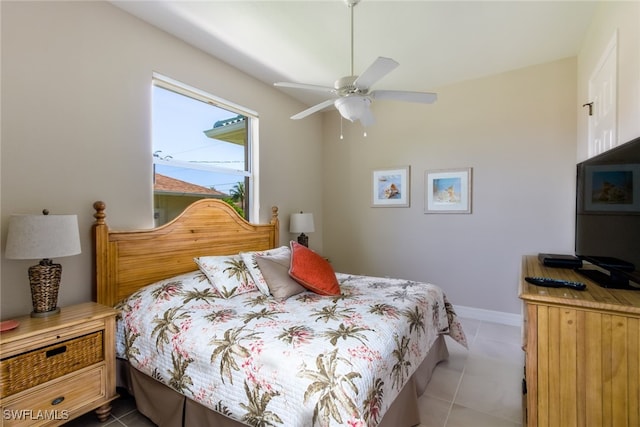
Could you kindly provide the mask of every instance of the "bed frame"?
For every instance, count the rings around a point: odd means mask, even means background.
[[[112,306],[142,287],[160,280],[198,269],[193,257],[219,255],[230,255],[245,251],[265,250],[276,247],[279,242],[279,229],[278,208],[273,206],[270,223],[262,225],[251,224],[243,218],[227,203],[216,199],[203,199],[193,203],[182,213],[170,222],[160,227],[146,230],[120,231],[111,231],[106,222],[106,206],[103,201],[94,202],[95,222],[93,226],[95,270],[95,282],[93,299],[101,304]]]
[[[217,255],[230,255],[245,251],[254,251],[275,248],[279,243],[279,223],[277,207],[273,207],[270,223],[261,225],[251,224],[244,219],[227,203],[214,199],[204,199],[194,203],[172,221],[160,227],[146,230],[120,231],[111,231],[106,222],[106,204],[100,201],[94,203],[95,211],[93,228],[94,246],[93,251],[95,284],[93,299],[99,303],[113,306],[143,286],[184,273],[197,270],[193,257]],[[191,426],[242,427],[240,423],[184,397],[163,384],[134,369],[125,361],[118,360],[118,385],[125,388],[134,395],[138,410],[160,426]],[[420,422],[417,398],[425,389],[435,365],[449,356],[443,337],[439,337],[425,360],[386,413],[379,427],[413,426]]]

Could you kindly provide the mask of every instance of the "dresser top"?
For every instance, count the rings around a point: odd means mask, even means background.
[[[572,270],[565,268],[553,268],[544,266],[535,255],[528,255],[523,257],[519,291],[520,298],[531,303],[537,303],[580,307],[631,314],[640,315],[640,291],[603,288],[596,283]],[[530,284],[523,279],[528,276],[551,278],[582,282],[587,285],[586,290],[580,291],[567,288],[554,288],[542,287]]]
[[[77,325],[111,316],[115,316],[118,312],[113,308],[92,302],[88,302],[66,307],[61,307],[60,312],[47,317],[32,317],[28,315],[15,318],[19,323],[18,328],[0,333],[0,346],[7,344],[14,341],[38,334],[56,330]]]

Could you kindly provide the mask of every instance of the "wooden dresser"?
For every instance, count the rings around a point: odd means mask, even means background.
[[[100,421],[107,421],[111,408],[111,401],[117,397],[115,378],[115,309],[94,303],[85,303],[67,307],[62,307],[60,313],[45,317],[33,318],[27,315],[17,319],[20,323],[17,329],[0,333],[0,426],[49,426],[60,425],[89,411],[95,410]]]
[[[524,425],[557,427],[588,426],[640,426],[640,291],[614,290],[603,288],[570,269],[548,268],[541,264],[535,256],[524,256],[519,293],[524,305],[523,348],[525,352],[524,415]],[[523,279],[527,276],[537,276],[579,281],[587,284],[587,290],[579,291],[566,288],[549,288],[532,285]]]

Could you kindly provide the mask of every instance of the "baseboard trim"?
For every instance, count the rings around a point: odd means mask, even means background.
[[[459,317],[496,323],[512,326],[522,326],[523,319],[522,315],[511,313],[496,311],[464,306],[454,305],[454,309]]]

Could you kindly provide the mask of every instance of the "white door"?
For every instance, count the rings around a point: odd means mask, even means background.
[[[589,143],[588,156],[591,157],[603,152],[617,145],[617,32],[612,39],[595,69],[589,82],[589,104],[585,104],[585,108],[590,113],[589,120]]]

